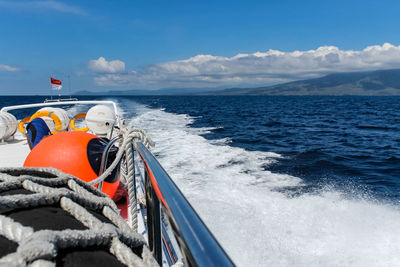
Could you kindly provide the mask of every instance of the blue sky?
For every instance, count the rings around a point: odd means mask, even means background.
[[[52,75],[62,80],[67,88],[67,75],[71,77],[72,91],[85,90],[98,91],[136,89],[154,89],[172,87],[207,87],[258,86],[318,76],[337,71],[352,71],[400,67],[399,1],[228,1],[68,1],[39,0],[25,1],[0,0],[0,94],[43,94],[49,91],[48,77]]]

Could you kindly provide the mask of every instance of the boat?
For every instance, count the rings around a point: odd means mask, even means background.
[[[232,261],[151,151],[153,141],[144,130],[131,126],[119,113],[116,103],[112,101],[81,101],[77,99],[54,99],[45,102],[2,107],[0,114],[0,265],[19,266],[137,266],[235,266]],[[48,123],[51,134],[36,142],[28,132],[27,126],[39,118]]]

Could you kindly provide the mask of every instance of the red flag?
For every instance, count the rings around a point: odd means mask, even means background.
[[[50,76],[50,80],[51,84],[61,85],[62,84],[60,80],[55,79],[51,77]]]
[[[51,77],[50,76],[51,87],[52,85],[52,90],[61,90],[62,86],[61,84],[63,83],[59,80],[55,79]]]

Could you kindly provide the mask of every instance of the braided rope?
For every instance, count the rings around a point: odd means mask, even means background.
[[[123,184],[127,184],[128,182],[127,173],[126,160],[124,157],[121,163],[120,170],[121,177],[120,180]]]
[[[22,226],[21,224],[17,223],[16,223],[11,219],[2,215],[0,215],[0,235],[4,236],[10,240],[11,240],[18,243],[22,241],[22,239],[33,234],[34,230],[30,227]]]
[[[59,194],[55,193],[45,194],[47,193],[37,193],[39,194],[27,195],[22,195],[4,196],[0,197],[1,201],[0,212],[8,210],[16,209],[20,207],[28,208],[35,207],[41,205],[50,205],[58,203],[61,197]]]
[[[114,224],[119,228],[123,229],[123,230],[128,232],[131,228],[127,225],[125,221],[111,209],[107,206],[105,206],[102,211],[105,216],[110,219],[110,221]]]
[[[137,208],[136,189],[135,170],[134,159],[134,155],[132,145],[128,145],[126,152],[127,171],[128,183],[128,189],[129,203],[128,208],[129,222],[133,230],[137,232],[138,228]]]
[[[139,265],[142,260],[137,256],[135,254],[127,253],[130,249],[125,245],[117,239],[114,239],[112,242],[111,246],[111,250],[116,257],[122,262],[128,262],[129,265],[133,265],[135,266]]]
[[[13,181],[5,184],[4,183],[0,184],[0,192],[8,191],[11,190],[20,188],[20,182],[17,181],[13,182]]]
[[[74,202],[68,198],[64,197],[62,197],[60,201],[60,205],[61,207],[72,215],[85,225],[86,227],[94,229],[100,229],[103,224],[102,222],[93,216],[87,216],[87,210],[81,206]]]
[[[57,265],[53,262],[44,260],[40,259],[30,264],[30,267],[54,267]]]
[[[109,252],[124,264],[130,266],[158,266],[146,245],[143,237],[134,231],[119,217],[116,206],[107,196],[76,178],[51,168],[9,168],[0,170],[0,193],[12,189],[26,189],[33,194],[23,195],[0,196],[0,211],[11,211],[15,209],[40,207],[44,205],[57,205],[70,214],[89,229],[85,230],[74,230],[68,229],[60,231],[42,230],[36,232],[30,227],[24,226],[10,218],[0,215],[0,235],[19,244],[16,252],[3,256],[0,260],[0,265],[15,266],[54,266],[54,260],[59,249],[98,246],[109,247]],[[90,208],[100,211],[112,224],[100,221],[85,208]],[[141,248],[141,255],[137,255],[131,250],[135,248]],[[51,174],[55,178],[43,178]],[[60,188],[54,188],[50,186],[63,186]]]

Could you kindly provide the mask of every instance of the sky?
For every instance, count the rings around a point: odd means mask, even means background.
[[[254,87],[322,76],[328,73],[339,72],[400,68],[400,1],[341,0],[333,1],[296,0],[242,1],[176,1],[98,0],[94,1],[24,0],[0,0],[0,95],[45,94],[50,92],[49,76],[62,80],[65,93],[70,86],[73,92],[83,90],[95,91],[173,88],[211,88]]]

